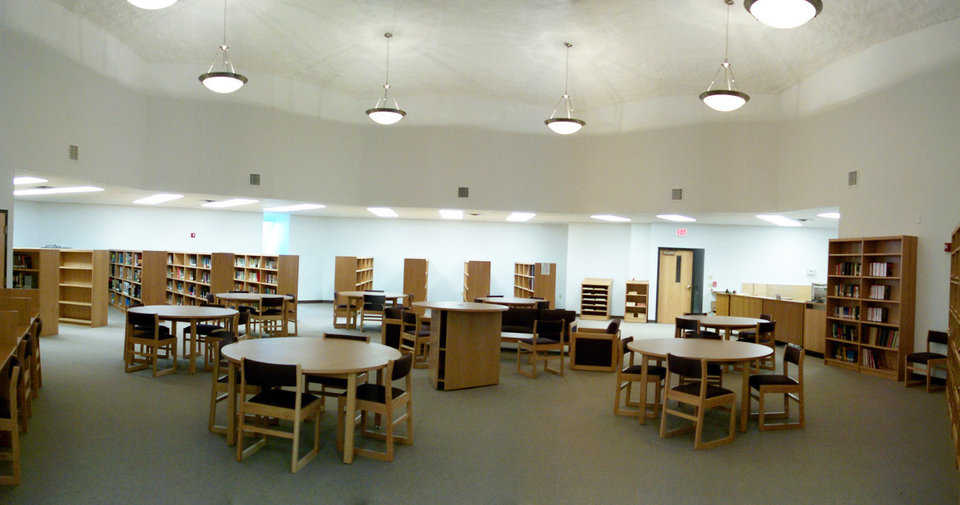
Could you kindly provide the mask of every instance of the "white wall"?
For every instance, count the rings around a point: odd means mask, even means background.
[[[623,315],[625,300],[625,282],[627,278],[629,262],[629,253],[631,246],[630,225],[622,224],[570,224],[567,240],[567,264],[566,298],[568,302],[566,308],[579,311],[581,282],[585,278],[613,278],[613,288],[611,302],[611,310],[613,314]]]

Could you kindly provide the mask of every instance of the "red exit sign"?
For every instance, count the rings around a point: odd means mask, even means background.
[[[688,231],[687,228],[677,228],[676,232],[676,236],[679,237],[683,237],[687,236]]]

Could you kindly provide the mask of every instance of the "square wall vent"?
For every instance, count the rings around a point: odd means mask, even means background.
[[[852,171],[848,171],[848,186],[850,187],[854,187],[858,185],[858,178],[859,172],[856,170]]]
[[[672,190],[672,200],[682,200],[683,196],[683,190],[678,188]]]
[[[458,190],[458,197],[461,198],[468,198],[469,196],[469,188],[467,187],[459,187]]]
[[[261,177],[260,174],[249,174],[249,184],[253,186],[259,186],[261,181]]]
[[[79,146],[77,145],[70,145],[68,151],[68,155],[70,160],[78,160],[79,158]]]

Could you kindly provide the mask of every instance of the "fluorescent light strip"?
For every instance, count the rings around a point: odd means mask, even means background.
[[[817,214],[817,218],[818,217],[829,219],[840,219],[841,216],[839,212],[824,212],[826,213],[821,213]]]
[[[246,205],[252,204],[258,202],[258,200],[250,199],[241,199],[232,199],[203,203],[201,207],[210,208],[225,208]]]
[[[533,218],[537,214],[530,212],[512,212],[506,219],[506,221],[513,222],[524,222],[528,221]]]
[[[18,177],[13,177],[13,185],[23,185],[45,183],[49,181],[43,178],[27,176],[22,176]]]
[[[185,196],[181,194],[175,194],[159,193],[151,196],[138,199],[133,201],[134,204],[143,205],[155,205],[175,200],[181,199]]]
[[[280,206],[264,208],[263,211],[268,212],[292,212],[322,209],[327,207],[322,204],[294,204],[292,205]]]
[[[616,222],[620,223],[625,222],[630,222],[631,220],[630,218],[613,215],[607,214],[600,214],[596,215],[590,215],[591,219],[599,220],[603,221],[612,222]]]
[[[379,217],[390,218],[394,218],[398,217],[397,212],[390,208],[384,207],[368,207],[367,210],[372,213]]]
[[[73,187],[38,188],[14,190],[14,196],[36,196],[58,194],[81,193],[98,192],[103,191],[103,188],[91,186],[75,186]]]
[[[675,214],[662,214],[656,216],[657,218],[669,221],[678,222],[696,222],[696,219],[691,217]]]
[[[438,211],[442,219],[453,220],[463,220],[464,216],[463,210],[449,209],[441,209]]]
[[[801,222],[779,215],[770,215],[762,214],[755,217],[765,221],[769,222],[778,226],[789,227],[798,227],[803,226]]]

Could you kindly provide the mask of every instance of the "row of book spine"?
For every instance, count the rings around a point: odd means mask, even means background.
[[[866,320],[873,322],[886,322],[887,316],[887,309],[879,307],[868,307],[866,310]]]
[[[841,262],[836,265],[834,269],[834,275],[855,276],[861,276],[861,263],[855,262]]]
[[[839,305],[834,307],[834,316],[842,318],[853,319],[860,319],[860,306],[849,306]]]
[[[835,296],[841,297],[860,298],[860,285],[853,284],[839,285],[839,284],[835,286]]]
[[[893,267],[893,263],[883,262],[872,262],[868,264],[868,271],[870,276],[879,277],[886,277],[892,275]]]

